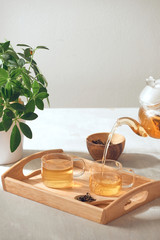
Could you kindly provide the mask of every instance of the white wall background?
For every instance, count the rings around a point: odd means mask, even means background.
[[[51,107],[133,107],[138,106],[138,96],[145,83],[145,78],[152,75],[156,78],[160,77],[160,0],[52,0],[0,0],[0,41],[11,40],[13,47],[18,43],[25,43],[34,46],[41,45],[45,45],[49,47],[51,51],[40,50],[36,59],[49,84],[49,88]]]

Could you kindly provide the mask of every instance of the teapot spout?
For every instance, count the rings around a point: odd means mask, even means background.
[[[117,120],[118,124],[118,126],[127,125],[131,128],[133,132],[140,136],[145,137],[149,136],[148,135],[144,128],[135,120],[131,118],[127,117],[124,117],[120,118]]]

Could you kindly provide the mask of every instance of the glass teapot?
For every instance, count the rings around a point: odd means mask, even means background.
[[[139,123],[135,120],[131,118],[127,117],[123,117],[118,119],[117,121],[117,125],[119,126],[123,125],[127,125],[138,135],[145,137],[149,136],[153,138],[160,138],[160,79],[156,80],[152,77],[149,77],[146,81],[146,85],[144,89],[142,91],[139,98],[141,106],[140,105],[139,114]]]

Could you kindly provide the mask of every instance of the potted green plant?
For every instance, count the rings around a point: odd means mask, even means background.
[[[17,44],[17,46],[21,48],[21,52],[16,52],[11,45],[9,40],[5,42],[0,44],[0,132],[0,136],[2,131],[6,134],[9,132],[10,136],[9,143],[11,153],[16,152],[18,148],[22,141],[22,136],[24,135],[29,138],[32,138],[32,132],[30,128],[24,120],[35,120],[38,116],[35,112],[36,107],[41,110],[45,109],[44,108],[44,99],[48,99],[47,100],[49,104],[48,97],[49,95],[47,91],[47,82],[44,76],[40,71],[36,62],[34,59],[35,54],[38,49],[49,49],[44,46],[38,46],[35,48],[25,44]]]

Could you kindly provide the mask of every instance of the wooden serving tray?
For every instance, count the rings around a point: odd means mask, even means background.
[[[86,171],[84,175],[79,178],[77,178],[74,181],[73,187],[69,189],[54,189],[48,188],[42,183],[41,174],[41,170],[39,169],[33,172],[26,176],[23,173],[23,169],[26,164],[34,159],[41,158],[45,154],[56,152],[63,152],[63,150],[60,149],[56,150],[51,150],[39,152],[24,158],[15,164],[7,171],[2,175],[2,182],[4,190],[12,193],[26,198],[58,209],[102,224],[105,224],[147,203],[159,197],[160,197],[160,181],[155,181],[135,174],[135,182],[132,188],[123,190],[116,196],[112,198],[98,196],[91,193],[91,194],[97,201],[90,204],[88,203],[79,201],[74,198],[78,195],[85,194],[89,191],[89,167],[93,162],[89,160],[84,159],[86,167]],[[76,162],[76,167],[80,168],[80,162]],[[127,178],[127,173],[125,173],[125,174]]]

